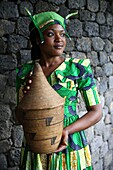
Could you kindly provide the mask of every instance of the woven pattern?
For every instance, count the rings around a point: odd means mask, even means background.
[[[35,153],[46,153],[46,154],[54,152],[57,149],[61,139],[62,135],[63,128],[64,110],[63,103],[64,105],[64,99],[58,95],[55,91],[50,85],[45,77],[41,68],[39,64],[35,62],[34,70],[31,87],[27,94],[23,97],[18,106],[19,111],[20,110],[22,117],[21,123],[22,123],[24,131],[27,144],[30,150]],[[42,87],[41,83],[42,84],[44,85]],[[54,96],[54,100],[52,100],[53,98]]]

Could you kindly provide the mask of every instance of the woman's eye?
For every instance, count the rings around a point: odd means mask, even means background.
[[[65,37],[67,35],[65,33],[61,33],[61,37]]]
[[[55,33],[49,32],[47,35],[50,37],[52,37],[54,34]]]

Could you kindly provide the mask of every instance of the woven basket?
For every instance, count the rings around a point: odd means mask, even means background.
[[[54,152],[57,149],[61,139],[62,135],[63,128],[64,110],[64,99],[58,95],[56,91],[50,86],[39,64],[37,62],[34,67],[34,72],[32,80],[33,80],[30,90],[28,92],[22,99],[18,106],[18,109],[21,110],[22,119],[22,123],[25,135],[26,141],[28,145],[30,150],[35,153],[46,153],[46,154]]]

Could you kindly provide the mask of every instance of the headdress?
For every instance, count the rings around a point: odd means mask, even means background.
[[[29,10],[25,8],[28,14],[35,26],[38,30],[41,41],[42,44],[44,41],[43,33],[42,32],[47,29],[50,25],[59,24],[63,27],[66,33],[67,37],[69,37],[70,38],[66,30],[66,25],[65,23],[67,22],[65,22],[70,16],[78,14],[77,13],[77,12],[70,14],[65,18],[64,18],[60,15],[55,12],[51,11],[43,12],[32,16]]]

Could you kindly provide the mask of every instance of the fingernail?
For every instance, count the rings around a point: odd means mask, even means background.
[[[25,87],[27,88],[28,91],[30,88],[30,86]]]
[[[32,80],[29,80],[29,84],[33,83],[32,82]]]
[[[33,74],[33,72],[31,72],[30,71],[29,76],[32,76]]]
[[[64,144],[67,146],[68,146],[68,144],[65,140]]]

